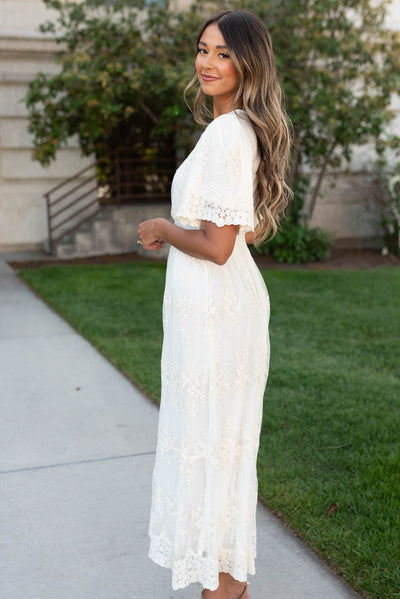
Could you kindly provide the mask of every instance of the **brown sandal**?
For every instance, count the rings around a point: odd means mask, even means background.
[[[247,583],[243,583],[245,584],[245,587],[242,593],[238,598],[239,599],[246,599],[246,595],[248,590],[248,585]],[[201,597],[201,599],[204,599],[204,595],[202,590]],[[230,599],[232,599],[231,596]]]

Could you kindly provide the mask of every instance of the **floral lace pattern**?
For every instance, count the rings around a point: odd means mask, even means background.
[[[172,188],[172,216],[176,221],[199,228],[202,226],[202,221],[211,221],[220,226],[231,224],[240,225],[246,231],[254,229],[253,187],[258,163],[256,138],[248,121],[240,116],[230,113],[217,118],[206,129],[193,151],[176,172]]]
[[[163,308],[162,395],[159,418],[157,451],[153,475],[153,488],[150,527],[150,557],[157,563],[172,570],[172,588],[177,590],[197,581],[212,591],[218,587],[219,571],[228,572],[238,580],[245,580],[255,572],[256,542],[255,516],[257,499],[257,482],[256,465],[263,406],[263,395],[269,366],[269,340],[268,336],[269,302],[264,282],[246,246],[244,232],[253,227],[252,183],[257,157],[251,130],[246,121],[232,114],[217,118],[206,130],[192,154],[178,172],[173,191],[173,213],[179,225],[200,228],[204,219],[220,224],[239,224],[240,228],[231,257],[223,267],[191,257],[171,247],[169,255]]]

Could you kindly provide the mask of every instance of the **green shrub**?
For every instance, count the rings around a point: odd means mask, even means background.
[[[333,236],[324,230],[317,228],[310,228],[305,224],[294,222],[288,219],[272,240],[265,243],[255,250],[259,253],[272,256],[277,263],[301,263],[309,261],[317,261],[329,257],[331,248],[333,243]]]

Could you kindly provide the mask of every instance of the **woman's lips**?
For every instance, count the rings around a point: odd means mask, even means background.
[[[201,76],[203,81],[208,82],[216,81],[218,79],[217,77],[213,77],[208,75],[202,74]]]

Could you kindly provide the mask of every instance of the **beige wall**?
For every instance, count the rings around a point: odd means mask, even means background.
[[[387,25],[390,28],[394,30],[400,30],[400,0],[392,0],[388,8],[388,12]]]
[[[380,247],[381,243],[382,227],[382,199],[376,187],[371,173],[373,169],[376,156],[373,146],[355,146],[349,171],[340,175],[335,186],[331,188],[332,178],[328,177],[323,187],[321,196],[318,200],[311,223],[312,225],[321,227],[335,234],[338,241],[338,245],[354,247]],[[400,31],[400,0],[393,0],[389,7],[387,26],[392,29]],[[393,96],[392,109],[397,112],[397,116],[390,127],[391,131],[400,136],[400,96]]]
[[[60,151],[56,162],[48,168],[43,168],[31,158],[32,141],[27,129],[28,124],[26,107],[22,100],[28,88],[28,84],[35,76],[38,71],[53,73],[57,71],[54,54],[56,46],[48,36],[44,36],[38,32],[38,25],[51,16],[41,0],[0,0],[0,251],[41,247],[47,236],[47,221],[45,201],[42,195],[59,182],[89,164],[92,160],[82,159],[76,140],[67,149]]]

